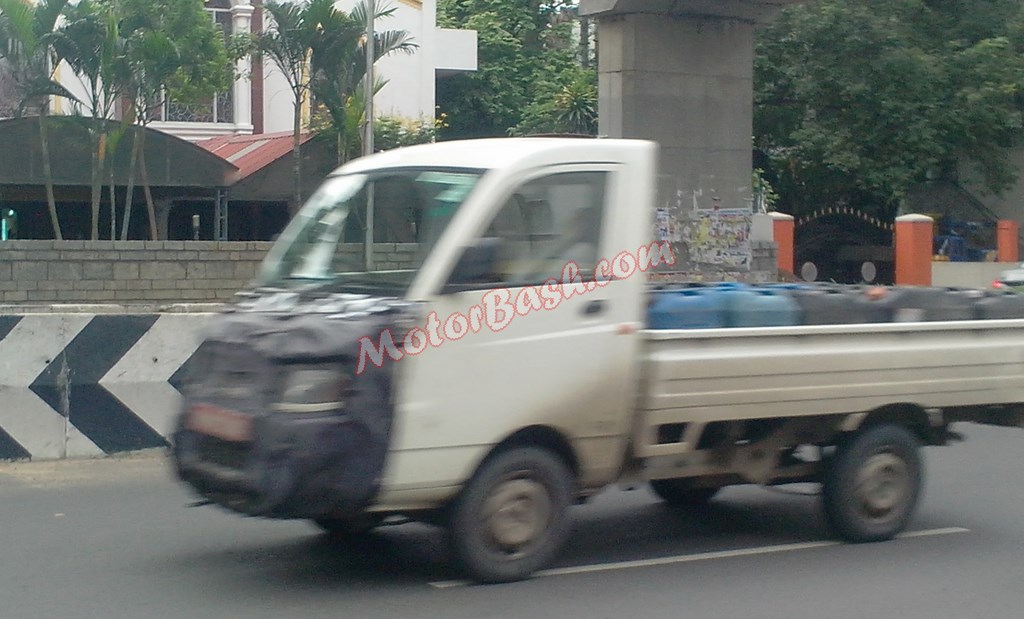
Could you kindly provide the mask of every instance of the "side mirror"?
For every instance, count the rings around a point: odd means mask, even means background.
[[[495,272],[503,243],[501,238],[481,238],[475,244],[464,249],[463,253],[454,267],[449,279],[442,292],[446,294],[479,288],[481,284],[490,284],[497,283],[500,279]]]

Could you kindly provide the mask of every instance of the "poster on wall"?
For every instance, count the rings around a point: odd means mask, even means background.
[[[751,265],[750,231],[752,223],[752,212],[750,208],[722,208],[717,207],[710,209],[695,209],[690,220],[683,231],[683,236],[687,239],[688,256],[691,263],[731,269],[749,269]]]
[[[752,247],[750,236],[753,223],[753,210],[747,187],[737,186],[734,192],[723,193],[717,190],[680,188],[674,178],[662,177],[660,191],[669,196],[655,212],[652,234],[655,241],[670,243],[675,259],[674,264],[659,266],[656,271],[675,277],[682,273],[688,281],[702,281],[706,276],[715,279],[740,277],[742,272],[750,272],[753,267]]]
[[[656,210],[655,233],[655,240],[662,242],[666,241],[677,242],[680,240],[677,235],[675,223],[671,217],[668,208],[659,208]]]

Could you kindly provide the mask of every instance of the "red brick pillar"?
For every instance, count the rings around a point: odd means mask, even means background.
[[[900,285],[909,285],[930,286],[932,281],[933,240],[933,219],[924,215],[910,214],[896,218],[895,231],[895,284]]]
[[[773,222],[773,239],[777,246],[777,264],[780,271],[794,273],[795,263],[795,221],[793,216],[777,212],[773,212],[769,214]]]
[[[1017,222],[1008,220],[999,220],[997,227],[997,262],[1013,262],[1015,263],[1019,261],[1019,226]]]

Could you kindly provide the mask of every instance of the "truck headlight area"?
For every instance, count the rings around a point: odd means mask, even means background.
[[[319,413],[339,410],[344,404],[345,395],[349,386],[350,378],[339,365],[321,365],[306,365],[284,366],[284,375],[279,399],[272,407],[273,411],[281,413]]]

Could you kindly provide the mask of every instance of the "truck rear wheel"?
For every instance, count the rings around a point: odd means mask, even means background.
[[[662,479],[650,481],[650,485],[655,494],[667,504],[674,507],[700,507],[706,505],[718,492],[720,488],[710,487],[695,487],[686,479]]]
[[[922,486],[923,470],[918,439],[905,428],[894,425],[883,425],[863,430],[839,445],[831,461],[824,470],[822,494],[824,510],[829,523],[835,532],[845,540],[853,542],[871,542],[891,539],[905,528],[916,506]]]
[[[451,541],[455,557],[471,578],[484,583],[510,582],[526,578],[549,563],[558,553],[570,532],[569,507],[573,498],[574,479],[572,473],[562,459],[547,451],[535,448],[517,448],[497,455],[484,463],[467,485],[453,507],[450,524]]]

